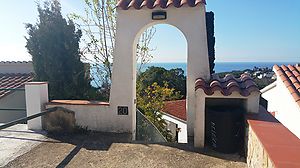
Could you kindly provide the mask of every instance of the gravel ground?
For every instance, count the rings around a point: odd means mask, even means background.
[[[197,167],[206,168],[233,168],[248,167],[242,158],[237,155],[225,155],[216,153],[209,150],[198,151],[192,148],[192,146],[187,144],[172,144],[168,143],[164,144],[146,144],[135,142],[130,142],[129,136],[125,134],[97,133],[90,133],[88,134],[84,134],[52,136],[51,139],[38,145],[29,152],[17,158],[4,167],[70,167],[74,168],[81,167],[104,167],[129,168],[133,167],[136,168],[140,167],[145,168],[165,168],[169,167],[176,168],[192,168]]]

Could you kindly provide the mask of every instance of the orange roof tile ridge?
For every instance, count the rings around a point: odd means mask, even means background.
[[[35,74],[31,72],[27,73],[1,73],[0,71],[0,75],[5,75],[18,76],[25,76],[23,75],[31,76],[29,75],[33,76]]]
[[[0,64],[6,64],[19,63],[32,63],[32,61],[0,61]]]
[[[132,7],[135,9],[139,10],[145,7],[149,8],[147,9],[152,9],[158,7],[160,7],[164,9],[170,7],[168,6],[173,6],[177,8],[179,8],[186,5],[190,7],[194,7],[201,3],[206,4],[206,1],[204,0],[119,0],[116,7],[121,9],[123,10],[127,10],[131,8]]]
[[[298,105],[300,106],[300,69],[299,65],[292,65],[288,64],[290,65],[280,65],[282,66],[274,65],[273,68],[275,69],[276,73],[280,78],[292,96]]]
[[[224,96],[228,96],[232,94],[233,92],[237,92],[241,94],[240,95],[244,96],[248,96],[253,92],[259,92],[259,90],[257,86],[253,80],[250,76],[246,74],[242,74],[239,78],[237,78],[230,74],[228,74],[224,76],[226,77],[221,78],[217,75],[212,75],[212,78],[208,81],[206,81],[202,78],[198,78],[195,82],[195,90],[200,89],[201,89],[206,93],[204,94],[210,95],[214,94],[215,91],[220,91]]]

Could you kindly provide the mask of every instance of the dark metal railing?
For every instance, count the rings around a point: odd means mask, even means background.
[[[15,91],[25,91],[25,89],[23,88],[0,88],[0,92],[1,90],[8,91],[12,90]]]
[[[54,108],[50,108],[43,111],[39,113],[26,117],[22,118],[6,123],[5,124],[0,126],[0,130],[10,127],[17,124],[23,123],[25,122],[33,119],[50,113],[56,111],[60,108],[62,107],[52,107]]]
[[[26,109],[24,108],[0,108],[0,110],[7,111],[26,111]]]

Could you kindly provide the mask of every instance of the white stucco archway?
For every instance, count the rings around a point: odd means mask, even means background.
[[[200,3],[193,7],[188,6],[187,4],[183,5],[179,8],[171,5],[166,8],[162,8],[158,6],[152,9],[144,7],[144,8],[138,10],[133,7],[125,10],[119,7],[117,9],[117,27],[114,56],[113,65],[112,83],[110,97],[110,107],[112,113],[118,113],[118,107],[128,107],[128,115],[117,115],[116,117],[119,122],[117,130],[122,131],[131,132],[135,138],[136,120],[136,47],[137,41],[141,34],[149,27],[156,24],[169,24],[179,29],[184,35],[187,41],[187,102],[188,134],[193,137],[194,131],[195,105],[195,80],[200,77],[205,79],[209,79],[210,75],[209,67],[206,30],[205,13],[206,12],[204,3]],[[152,20],[152,11],[163,11],[167,13],[167,18],[164,20]]]
[[[137,39],[141,39],[144,35],[143,35],[149,28],[153,27],[155,33],[149,44],[150,52],[150,53],[153,57],[150,62],[150,64],[155,63],[187,63],[187,41],[185,35],[176,27],[172,25],[163,23],[157,23],[145,29]],[[145,64],[141,70],[145,70],[149,65]],[[141,60],[137,59],[137,64],[139,64]],[[179,67],[171,67],[174,68],[181,68]],[[139,68],[139,66],[136,67]],[[185,72],[186,74],[186,69]]]

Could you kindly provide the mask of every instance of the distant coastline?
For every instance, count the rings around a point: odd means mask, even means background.
[[[282,65],[283,64],[295,64],[298,62],[216,62],[215,65],[215,71],[216,73],[225,72],[237,71],[249,69],[253,69],[255,67],[264,68],[269,67],[267,68],[271,68],[276,64]],[[149,63],[145,65],[142,70],[144,70],[148,69],[146,68],[151,66],[162,67],[166,69],[181,68],[186,72],[187,63]]]
[[[253,67],[264,68],[268,68],[272,69],[272,67],[276,64],[280,65],[285,64],[285,65],[290,64],[295,64],[298,62],[217,62],[215,63],[215,67],[214,69],[216,73],[220,73],[225,72],[231,73],[233,71],[243,71],[247,69],[253,70],[255,68]],[[149,67],[153,66],[158,67],[162,67],[168,70],[176,68],[182,68],[184,71],[186,76],[186,70],[187,64],[185,63],[176,62],[174,63],[169,62],[167,63],[149,63],[145,65],[142,69],[142,71],[144,71]],[[91,85],[96,87],[95,82],[96,81],[98,81],[99,84],[99,77],[95,75],[96,74],[95,72],[93,77],[93,73],[91,74],[93,79],[91,82]],[[93,71],[92,67],[91,70],[92,71]]]

